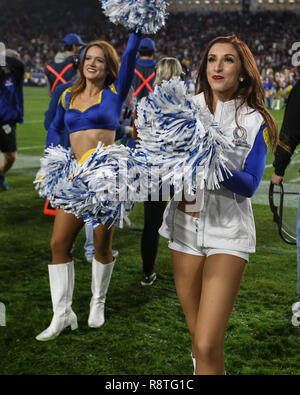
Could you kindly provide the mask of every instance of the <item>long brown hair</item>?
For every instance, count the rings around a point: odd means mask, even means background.
[[[102,50],[104,55],[105,60],[108,72],[107,76],[104,83],[105,87],[110,85],[117,79],[119,70],[120,64],[119,58],[116,51],[112,45],[105,41],[96,40],[91,42],[86,46],[83,57],[79,65],[78,69],[79,73],[79,77],[77,79],[74,83],[71,89],[71,100],[73,100],[82,92],[83,92],[86,86],[86,79],[83,73],[83,68],[86,57],[87,52],[91,47],[96,46]]]
[[[207,72],[206,74],[208,54],[212,46],[217,43],[225,43],[233,45],[237,52],[241,61],[243,81],[239,82],[239,86],[232,99],[241,98],[242,100],[241,104],[236,109],[236,114],[239,107],[246,103],[250,107],[254,110],[258,111],[262,116],[268,128],[270,142],[273,152],[278,141],[278,130],[276,122],[271,114],[266,109],[264,101],[264,89],[255,60],[250,50],[246,44],[234,35],[232,36],[221,36],[214,39],[209,42],[206,48],[199,67],[196,83],[196,94],[204,92],[206,103],[212,113],[213,99],[212,91],[207,79]]]

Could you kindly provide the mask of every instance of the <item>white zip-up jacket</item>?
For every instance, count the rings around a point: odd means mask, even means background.
[[[237,116],[238,126],[235,117],[236,107],[238,103],[236,99],[226,102],[218,101],[214,117],[223,133],[231,138],[235,147],[232,152],[227,152],[228,168],[232,171],[233,176],[221,183],[220,189],[212,190],[204,189],[202,197],[203,201],[198,224],[198,247],[228,249],[250,253],[255,252],[256,242],[255,226],[250,197],[254,194],[263,176],[267,152],[268,134],[262,115],[244,104],[238,111]],[[173,241],[174,219],[175,211],[179,202],[173,200],[168,205],[164,213],[163,223],[159,231],[160,235]],[[204,93],[192,97],[198,105],[206,107]]]

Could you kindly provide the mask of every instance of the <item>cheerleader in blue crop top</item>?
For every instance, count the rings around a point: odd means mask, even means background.
[[[114,146],[115,132],[120,117],[122,106],[128,93],[133,77],[137,51],[141,38],[140,31],[151,34],[163,26],[166,14],[164,1],[139,2],[111,0],[106,0],[102,5],[104,12],[112,22],[121,23],[133,31],[130,36],[120,64],[116,51],[110,44],[104,41],[94,41],[88,44],[78,70],[80,75],[72,87],[62,94],[55,117],[49,128],[46,143],[46,149],[36,181],[40,190],[40,196],[48,198],[52,204],[59,207],[55,219],[51,242],[52,264],[48,266],[54,315],[50,326],[35,338],[40,341],[48,341],[58,336],[64,328],[69,326],[73,329],[77,329],[77,318],[71,307],[74,284],[74,265],[71,255],[71,250],[74,240],[86,221],[92,221],[90,208],[84,209],[80,218],[75,216],[73,208],[84,204],[88,201],[97,215],[98,220],[94,225],[94,241],[95,253],[92,264],[92,295],[88,325],[93,328],[100,328],[104,323],[104,305],[115,261],[112,252],[113,225],[123,216],[123,211],[131,206],[130,202],[122,204],[115,200],[111,203],[110,199],[97,201],[97,192],[90,193],[89,182],[97,181],[96,190],[111,191],[110,182],[115,177],[119,177],[117,161],[128,156],[128,150],[119,146]],[[71,148],[67,150],[59,146],[60,133],[65,127],[69,133]]]
[[[62,95],[58,107],[56,115],[49,129],[46,141],[46,146],[54,145],[58,145],[60,140],[60,133],[64,125],[70,136],[70,141],[74,155],[78,160],[89,149],[96,147],[98,142],[101,141],[106,145],[113,144],[115,131],[119,121],[122,107],[127,96],[133,77],[137,51],[142,35],[133,33],[130,36],[126,49],[123,55],[119,72],[117,72],[118,68],[118,60],[116,52],[108,43],[94,41],[87,46],[82,62],[79,68],[80,76],[76,82],[75,87],[67,89]],[[78,136],[73,137],[73,132],[92,131],[101,130],[101,133],[94,132],[93,134],[85,133],[80,135],[89,141],[82,146],[81,142],[77,147]],[[110,55],[112,66],[110,70],[105,60]],[[86,82],[86,86],[84,90],[82,88]],[[79,94],[75,93],[78,88]]]

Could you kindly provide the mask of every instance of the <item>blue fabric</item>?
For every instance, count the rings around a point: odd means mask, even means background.
[[[155,67],[156,63],[157,62],[153,59],[144,59],[138,58],[136,62],[136,65],[143,67]]]
[[[252,197],[256,191],[262,179],[264,173],[267,154],[267,146],[264,139],[263,132],[266,126],[267,125],[263,124],[260,129],[256,137],[255,141],[251,150],[245,162],[243,171],[239,171],[230,169],[233,175],[233,176],[227,178],[223,170],[223,174],[225,180],[220,183],[233,192],[240,195],[247,197]]]
[[[50,127],[51,123],[55,117],[56,112],[59,100],[63,92],[67,89],[72,86],[72,85],[76,79],[76,75],[73,79],[66,83],[57,86],[54,91],[48,108],[46,112],[45,113],[44,126],[47,131],[48,131],[49,127]],[[70,147],[70,142],[69,135],[64,127],[62,131],[60,133],[59,132],[60,136],[59,144],[66,148]]]
[[[70,108],[70,92],[66,92],[65,97],[66,111],[61,100],[58,105],[55,117],[49,128],[46,143],[47,148],[51,144],[58,145],[60,140],[60,135],[65,125],[69,134],[79,130],[96,129],[104,129],[115,130],[118,126],[122,107],[127,96],[133,78],[137,51],[141,38],[139,34],[131,33],[127,46],[122,58],[118,79],[114,83],[116,94],[111,87],[105,87],[102,92],[101,102],[90,107],[83,111],[76,109]]]
[[[48,108],[45,113],[44,126],[46,130],[48,130],[54,118],[56,113],[59,100],[63,92],[67,89],[72,86],[75,81],[77,77],[74,77],[72,80],[64,84],[57,86],[54,91]],[[59,133],[60,135],[59,144],[66,148],[70,147],[70,143],[69,134],[64,126],[64,130]],[[119,124],[116,130],[115,140],[121,140],[125,134],[125,128],[123,125]]]
[[[124,145],[129,147],[130,148],[135,149],[136,147],[136,143],[135,139],[132,138],[132,137],[128,139],[127,138],[125,135],[121,140],[120,142]]]
[[[56,111],[59,100],[63,92],[67,89],[72,86],[72,85],[76,79],[76,77],[73,78],[73,79],[64,84],[62,84],[56,87],[51,98],[51,100],[48,108],[46,112],[45,113],[44,126],[46,130],[48,130],[55,116]]]
[[[10,77],[3,80],[0,87],[0,122],[5,123],[13,122],[24,123],[24,109],[23,88],[22,84],[18,86],[14,77],[10,75]]]
[[[124,125],[120,124],[119,124],[116,130],[115,140],[120,140],[124,137],[126,132],[125,127]]]

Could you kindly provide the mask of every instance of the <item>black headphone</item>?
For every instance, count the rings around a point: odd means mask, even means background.
[[[73,62],[73,67],[77,70],[79,66],[80,62],[80,57],[78,53],[77,53],[73,55],[72,64]]]
[[[85,46],[82,46],[79,51],[75,54],[73,55],[72,64],[73,62],[73,67],[77,70],[81,61],[83,57],[83,53],[85,49]]]

